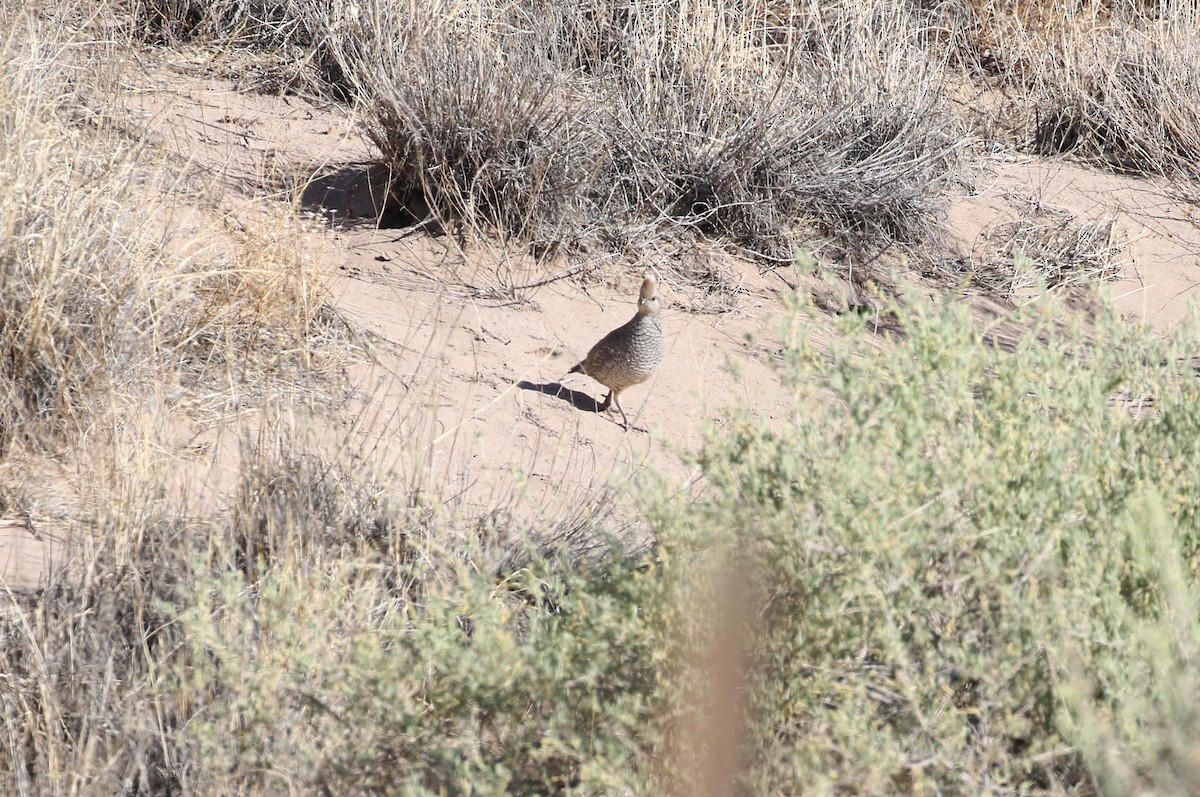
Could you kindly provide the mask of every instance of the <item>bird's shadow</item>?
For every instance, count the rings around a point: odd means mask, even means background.
[[[578,410],[589,412],[600,412],[600,404],[591,396],[585,393],[567,388],[556,382],[537,384],[522,380],[516,386],[521,389],[535,391],[550,396],[557,397],[569,403]]]

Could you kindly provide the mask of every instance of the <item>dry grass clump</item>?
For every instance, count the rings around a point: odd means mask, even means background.
[[[188,241],[174,231],[185,212],[172,206],[173,179],[142,144],[130,142],[91,95],[95,87],[77,77],[60,50],[37,37],[58,35],[34,28],[30,39],[10,38],[0,65],[6,79],[0,91],[0,119],[8,145],[0,154],[0,190],[8,199],[0,207],[0,375],[0,449],[16,440],[32,448],[53,448],[81,435],[98,415],[124,412],[142,402],[144,393],[180,384],[216,393],[260,383],[269,375],[282,383],[315,385],[313,374],[331,372],[348,347],[336,319],[322,308],[320,278],[303,254],[297,227],[280,213],[250,221],[221,235],[213,229],[203,242]]]
[[[1190,5],[1098,0],[1061,4],[1034,4],[995,0],[976,0],[939,5],[934,13],[940,24],[928,45],[945,53],[985,87],[998,87],[1005,93],[1005,114],[1018,119],[1013,141],[1040,154],[1070,153],[1109,168],[1138,174],[1195,177],[1200,145],[1200,76],[1198,68],[1200,17]]]
[[[69,429],[78,432],[109,397],[152,372],[150,328],[163,301],[170,303],[170,292],[150,290],[145,271],[161,269],[161,261],[150,246],[137,243],[143,179],[133,144],[96,141],[95,130],[77,128],[62,107],[71,101],[67,68],[40,54],[21,51],[11,44],[0,56],[0,121],[7,145],[0,154],[0,242],[0,415],[0,451],[15,439],[34,445],[51,444]]]
[[[1038,153],[1070,152],[1121,171],[1140,174],[1197,177],[1200,156],[1200,25],[1193,17],[1180,17],[1139,27],[1119,26],[1080,34],[1063,50],[1063,60],[1038,78],[1035,97],[1037,101],[1032,145]]]
[[[573,243],[579,236],[588,183],[594,178],[600,146],[585,97],[578,94],[576,82],[558,66],[540,30],[517,27],[516,12],[470,5],[443,8],[433,16],[417,5],[370,2],[331,39],[337,57],[364,105],[364,128],[393,173],[392,198],[417,223],[430,224],[435,230],[488,229],[541,241]]]
[[[87,26],[103,28],[106,34],[133,41],[169,46],[191,43],[220,50],[220,57],[211,60],[220,73],[262,93],[308,92],[345,99],[349,88],[338,64],[330,56],[326,41],[328,33],[322,25],[333,11],[331,4],[312,0],[104,0],[81,19]],[[55,13],[62,14],[65,8],[55,7]],[[340,9],[353,7],[339,4]]]
[[[1120,256],[1122,242],[1117,236],[1113,217],[1084,221],[1064,209],[1031,202],[1022,217],[990,228],[970,255],[969,290],[987,295],[1005,297],[1033,289],[1097,283],[1117,278],[1123,266]],[[945,275],[948,281],[962,282],[963,264],[958,264]]]
[[[315,566],[327,557],[352,557],[370,554],[393,570],[409,562],[414,550],[408,539],[410,531],[401,521],[404,513],[380,481],[354,476],[345,457],[306,451],[292,442],[285,427],[274,426],[265,439],[243,441],[239,493],[234,502],[229,531],[237,562],[249,580],[256,581],[265,573],[278,569]]]
[[[362,353],[355,332],[327,302],[325,276],[314,253],[313,224],[295,220],[289,209],[268,207],[261,214],[255,210],[235,220],[226,215],[204,230],[209,239],[193,257],[182,258],[183,265],[174,276],[177,285],[187,290],[179,297],[180,326],[166,354],[191,402],[205,395],[211,403],[227,403],[229,389],[237,391],[237,403],[255,403],[300,395],[305,402],[340,400],[346,389],[341,377],[341,367]]]
[[[82,784],[95,793],[178,794],[179,753],[173,741],[181,708],[167,691],[168,667],[178,654],[182,636],[169,611],[198,536],[172,512],[151,518],[151,504],[134,503],[112,507],[112,516],[93,518],[87,529],[96,535],[94,550],[86,554],[86,569],[77,577],[59,576],[35,593],[7,594],[0,615],[0,664],[5,674],[0,686],[0,711],[7,731],[0,742],[0,784],[8,794],[62,794]]]
[[[932,71],[900,17],[889,31],[908,45],[880,54],[873,38],[846,33],[780,54],[762,31],[765,10],[730,6],[675,11],[651,2],[628,5],[539,3],[519,8],[461,5],[433,18],[423,9],[373,1],[330,37],[338,59],[364,105],[365,127],[396,175],[395,196],[420,221],[427,215],[445,229],[461,224],[574,247],[623,246],[623,232],[648,223],[715,239],[770,261],[787,261],[796,238],[817,233],[851,249],[924,241],[931,232],[938,188],[953,165],[956,146],[950,117],[942,110]]]
[[[612,99],[612,180],[628,208],[639,215],[734,245],[747,254],[770,261],[790,262],[798,236],[825,238],[856,251],[893,242],[918,243],[929,239],[938,204],[933,189],[948,171],[953,151],[948,119],[911,84],[895,92],[908,97],[902,108],[895,94],[888,98],[866,86],[843,86],[843,96],[831,96],[839,82],[847,80],[845,57],[825,52],[813,62],[782,74],[713,75],[686,56],[651,67],[663,77],[646,91],[635,77],[619,89],[621,96]]]
[[[943,79],[961,80],[960,75],[989,97],[981,112],[989,116],[979,128],[1007,137],[1006,143],[1044,154],[1070,153],[1106,167],[1139,174],[1194,177],[1200,131],[1200,83],[1197,76],[1200,17],[1191,5],[1119,0],[1085,0],[1069,3],[1026,3],[1013,0],[960,0],[942,3],[916,3],[903,0],[867,3],[861,12],[851,12],[847,3],[826,3],[815,13],[786,3],[774,4],[772,36],[789,41],[827,42],[834,31],[870,30],[864,40],[875,42],[881,51],[899,53],[912,41],[944,69]],[[894,35],[894,19],[908,19],[909,43]]]
[[[113,0],[108,6],[114,14],[124,14],[131,30],[162,42],[177,42],[198,39],[220,39],[227,42],[276,48],[307,47],[313,43],[313,33],[302,24],[304,19],[297,11],[298,3],[276,0]]]
[[[584,105],[573,102],[561,76],[532,41],[495,44],[435,41],[409,50],[393,38],[368,49],[369,58],[385,57],[388,61],[373,65],[369,79],[374,98],[365,118],[366,131],[393,170],[393,198],[419,222],[436,221],[443,230],[460,223],[474,229],[495,229],[521,237],[546,237],[565,224],[575,228],[594,147]]]
[[[1105,219],[1081,223],[1069,212],[1043,209],[1036,219],[1012,222],[999,226],[991,236],[1003,242],[999,250],[1007,263],[1021,259],[1039,273],[1049,287],[1075,283],[1092,283],[1115,278],[1120,272],[1120,263],[1117,258],[1121,242],[1114,240],[1114,219]],[[1031,286],[1015,281],[1009,287],[1009,291]]]

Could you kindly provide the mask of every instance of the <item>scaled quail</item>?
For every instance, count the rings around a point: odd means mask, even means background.
[[[653,275],[646,273],[641,287],[637,311],[630,321],[610,332],[591,348],[586,358],[571,369],[568,373],[583,373],[608,388],[610,392],[598,409],[605,412],[614,402],[622,416],[624,429],[628,430],[628,419],[619,401],[619,393],[626,388],[646,381],[663,359],[665,351],[660,319],[660,307],[657,281]]]

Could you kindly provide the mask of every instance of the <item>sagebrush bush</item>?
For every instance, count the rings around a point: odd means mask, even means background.
[[[1200,685],[1195,664],[1200,638],[1194,557],[1182,557],[1180,525],[1170,517],[1169,502],[1155,492],[1140,495],[1128,516],[1131,562],[1157,589],[1159,600],[1155,608],[1130,623],[1129,633],[1145,654],[1137,669],[1146,676],[1129,680],[1111,717],[1096,708],[1097,692],[1105,700],[1096,678],[1075,661],[1062,687],[1064,705],[1060,722],[1087,758],[1102,794],[1190,794],[1200,782],[1200,763],[1196,756],[1196,741],[1200,736],[1200,720],[1196,700]]]

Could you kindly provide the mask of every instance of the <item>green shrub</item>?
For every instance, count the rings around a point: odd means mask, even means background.
[[[605,793],[639,790],[659,741],[650,725],[671,645],[668,640],[671,575],[609,544],[607,556],[577,556],[532,544],[521,557],[485,541],[498,537],[487,530],[472,536],[470,523],[437,506],[388,501],[377,480],[331,456],[284,445],[285,435],[267,445],[246,447],[241,486],[230,524],[213,528],[206,554],[193,560],[188,593],[173,603],[188,648],[175,669],[178,693],[195,709],[181,738],[191,784],[228,793],[422,794]]]
[[[273,794],[293,783],[306,792],[341,794],[464,794],[639,793],[654,746],[657,734],[647,731],[667,653],[663,591],[667,581],[621,561],[586,573],[537,556],[521,573],[499,583],[467,562],[424,584],[419,601],[391,595],[352,562],[306,576],[276,569],[252,587],[236,574],[198,582],[202,589],[183,620],[199,666],[190,677],[209,705],[189,731],[202,780]]]
[[[1153,700],[1150,684],[1187,660],[1159,663],[1164,648],[1139,628],[1169,632],[1164,570],[1143,554],[1145,526],[1130,517],[1146,496],[1161,496],[1173,517],[1170,562],[1182,557],[1175,589],[1195,601],[1196,520],[1200,499],[1200,393],[1187,352],[1192,329],[1162,341],[1116,317],[1104,316],[1090,332],[1036,315],[1011,353],[993,345],[964,309],[940,310],[918,302],[906,315],[902,337],[872,346],[861,322],[826,353],[807,343],[802,314],[789,322],[781,378],[792,396],[789,413],[775,423],[741,412],[722,431],[710,433],[698,458],[708,485],[697,506],[660,505],[661,539],[686,551],[736,551],[756,564],[761,598],[749,677],[751,720],[745,736],[745,787],[754,794],[1049,793],[1089,788],[1096,747],[1068,715],[1089,712],[1110,735],[1107,749],[1147,750],[1158,742],[1129,709]],[[1072,672],[1085,673],[1093,688],[1082,697],[1070,688]],[[1195,704],[1194,677],[1178,681]]]

